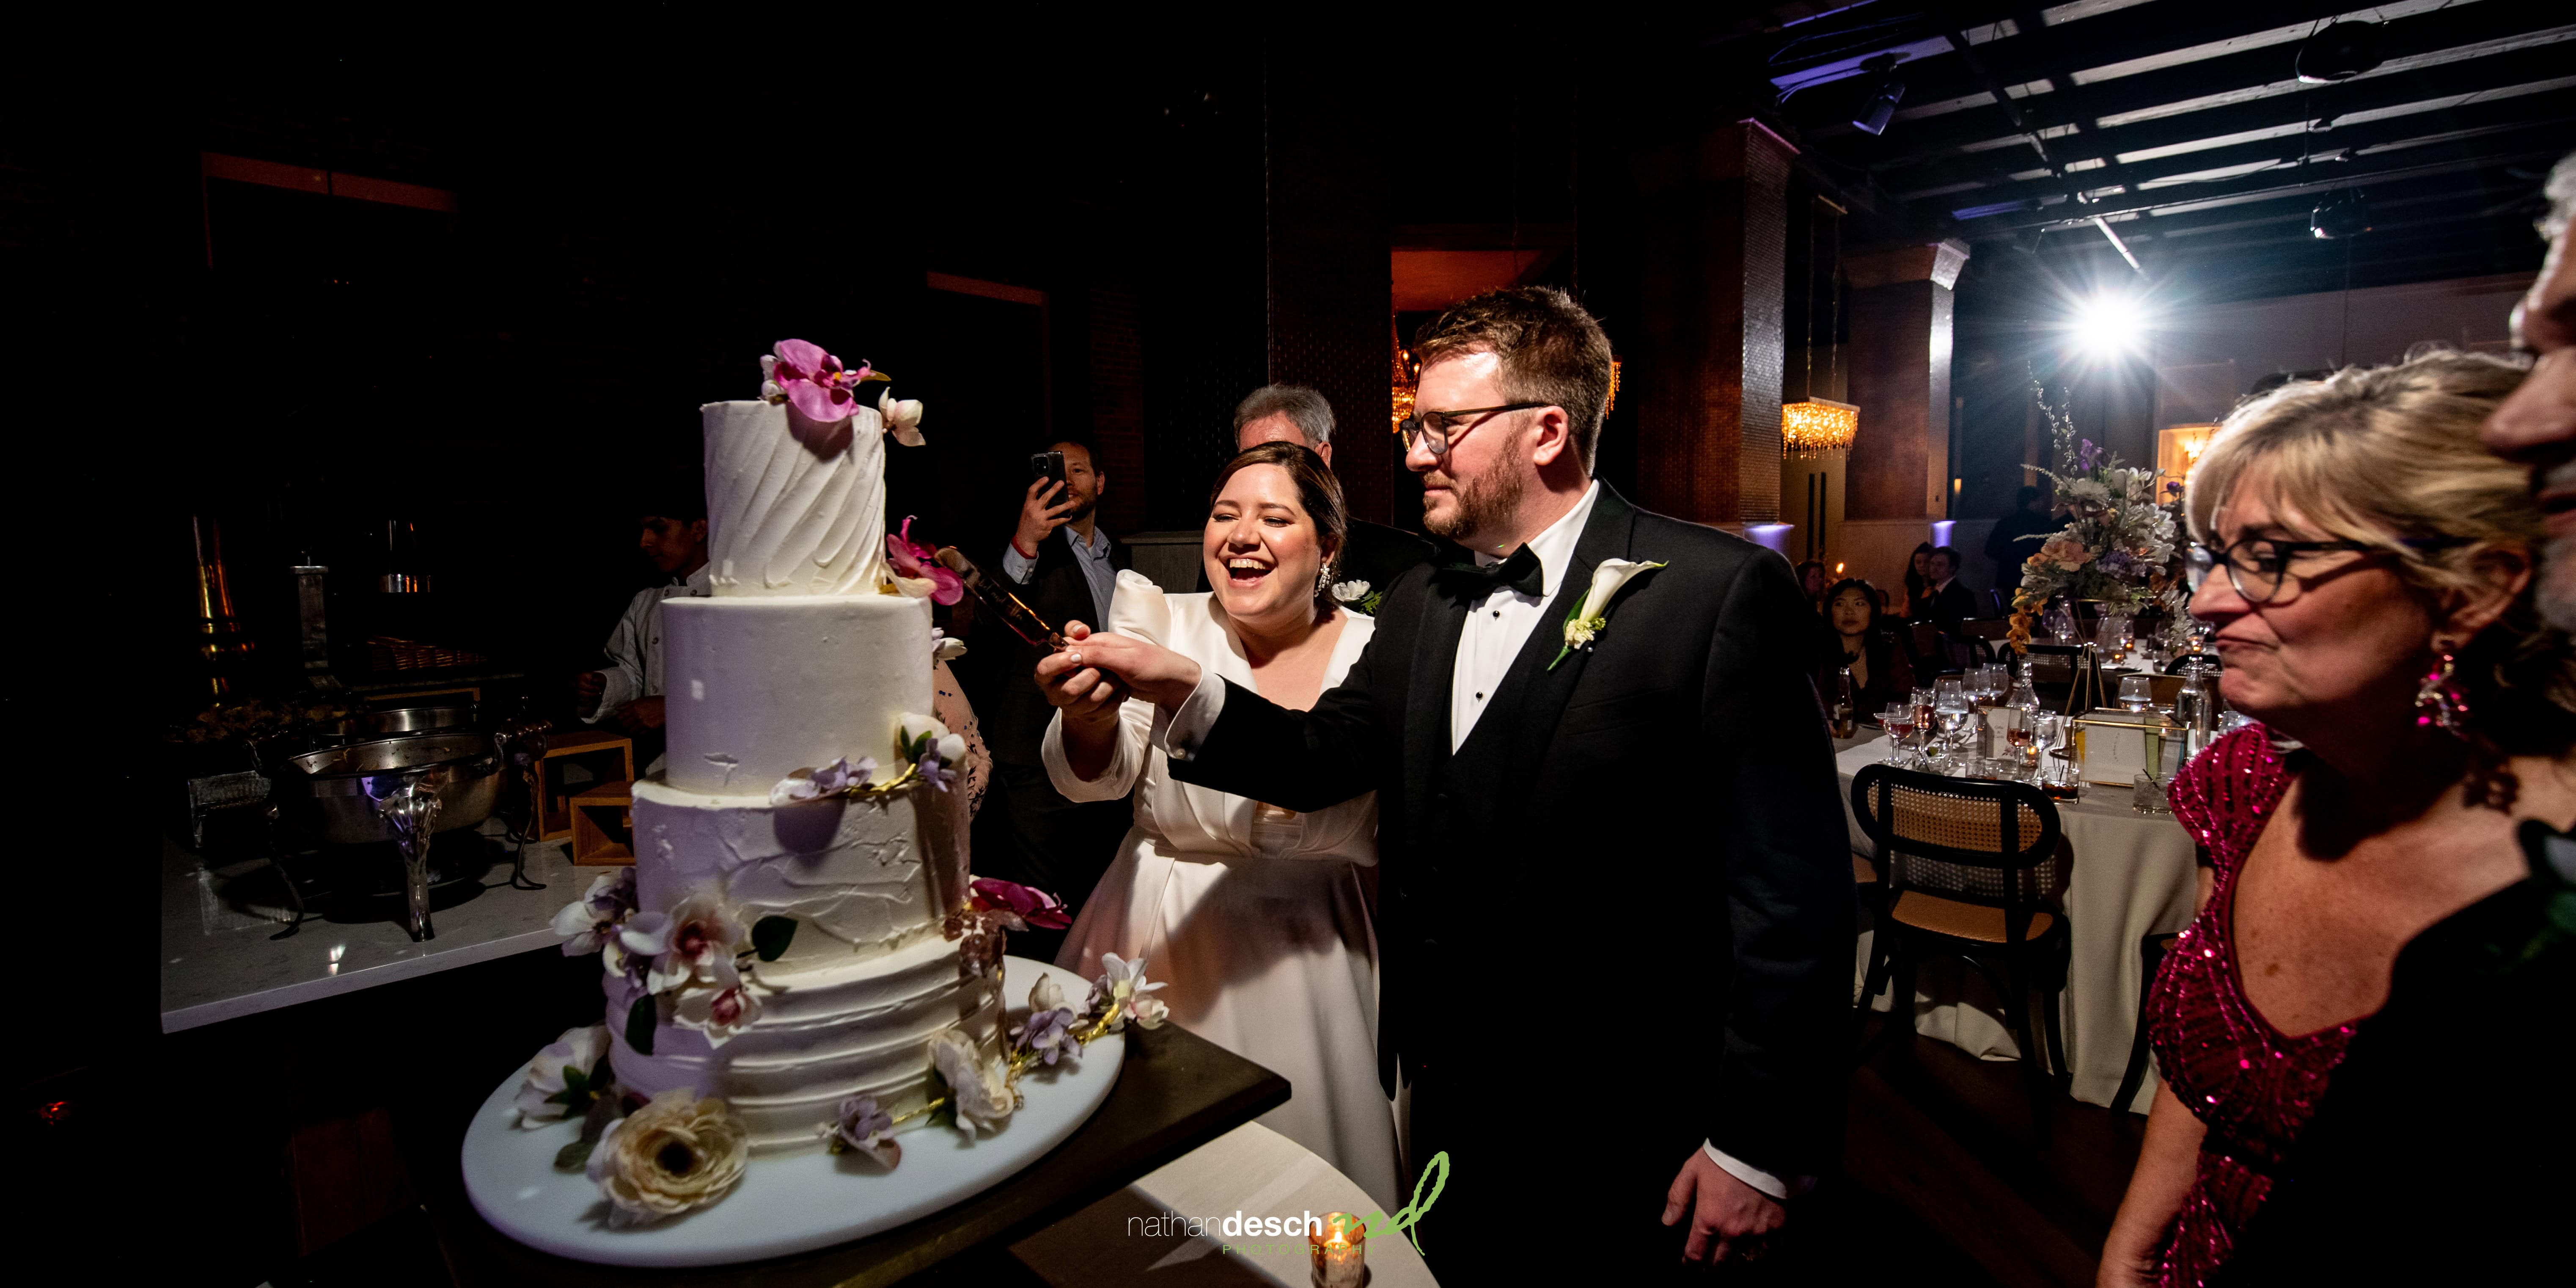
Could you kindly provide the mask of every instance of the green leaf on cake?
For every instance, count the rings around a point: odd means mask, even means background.
[[[563,1105],[567,1107],[587,1103],[591,1094],[588,1076],[577,1068],[566,1066],[562,1072],[565,1085],[563,1089],[546,1098],[546,1103]]]
[[[595,1145],[595,1140],[584,1138],[565,1145],[555,1156],[554,1168],[565,1171],[577,1171],[583,1169]]]
[[[625,1038],[628,1046],[641,1056],[653,1055],[655,1030],[658,1023],[658,1007],[655,998],[648,993],[638,996],[630,1007],[626,1023]]]
[[[798,926],[797,920],[785,916],[773,915],[762,918],[752,926],[751,936],[758,958],[763,961],[777,961],[791,944]]]

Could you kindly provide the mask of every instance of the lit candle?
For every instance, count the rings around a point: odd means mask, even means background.
[[[1361,1219],[1349,1213],[1326,1213],[1317,1225],[1309,1228],[1313,1288],[1360,1288],[1365,1278],[1365,1226]]]

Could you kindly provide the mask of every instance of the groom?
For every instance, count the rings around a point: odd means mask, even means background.
[[[1380,1072],[1410,1091],[1412,1167],[1445,1151],[1451,1170],[1422,1246],[1444,1281],[1479,1284],[1557,1257],[1660,1277],[1687,1259],[1757,1257],[1792,1199],[1839,1156],[1856,911],[1837,783],[1810,679],[1813,617],[1781,557],[1728,534],[1638,510],[1589,476],[1611,375],[1610,347],[1596,322],[1561,290],[1515,287],[1459,303],[1419,335],[1418,415],[1406,425],[1407,466],[1423,477],[1426,528],[1476,551],[1476,564],[1411,570],[1388,591],[1368,650],[1310,712],[1287,711],[1156,646],[1114,635],[1085,635],[1037,668],[1053,703],[1078,707],[1134,694],[1159,705],[1175,778],[1306,812],[1375,789],[1382,820]],[[1621,562],[1639,565],[1604,603],[1587,606],[1587,589],[1617,580]]]

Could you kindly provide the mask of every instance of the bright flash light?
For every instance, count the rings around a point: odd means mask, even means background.
[[[2099,356],[2114,356],[2134,350],[2144,338],[2146,323],[2144,312],[2133,299],[2119,295],[2103,295],[2092,300],[2077,310],[2073,325],[2075,340],[2082,349]]]

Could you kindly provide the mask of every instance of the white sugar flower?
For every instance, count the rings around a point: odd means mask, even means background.
[[[683,990],[674,1008],[673,1023],[680,1027],[695,1030],[703,1034],[711,1048],[718,1048],[757,1022],[762,1013],[762,1003],[750,984],[746,982],[727,987],[700,987]]]
[[[569,1028],[555,1042],[540,1050],[528,1065],[523,1086],[515,1100],[518,1128],[535,1129],[563,1119],[577,1107],[587,1110],[588,1100],[605,1089],[606,1076],[601,1063],[609,1042],[608,1029],[603,1025]],[[591,1076],[595,1071],[602,1073],[595,1086]]]
[[[971,1136],[998,1132],[1018,1106],[1018,1093],[1010,1085],[1006,1066],[1000,1059],[984,1059],[969,1036],[957,1029],[943,1030],[931,1039],[930,1051],[935,1069],[948,1084],[956,1125]]]
[[[881,391],[878,408],[886,429],[903,445],[916,447],[924,445],[925,441],[918,428],[923,417],[923,403],[918,400],[895,400],[889,391]]]
[[[747,1160],[748,1131],[740,1117],[721,1098],[698,1099],[692,1089],[683,1087],[662,1092],[633,1114],[611,1124],[591,1152],[586,1172],[611,1205],[611,1227],[643,1225],[718,1201],[741,1180]]]

